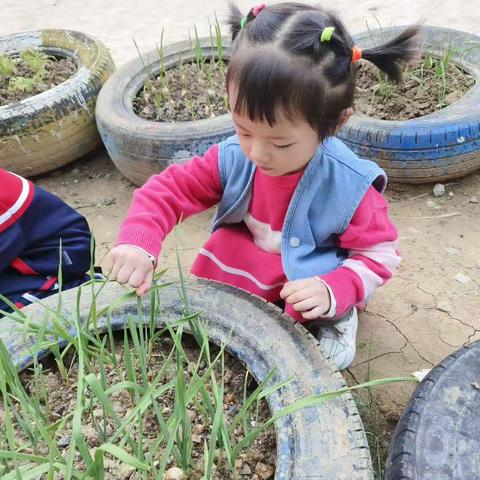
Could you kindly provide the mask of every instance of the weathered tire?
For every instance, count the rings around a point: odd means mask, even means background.
[[[72,58],[79,69],[71,78],[49,90],[16,103],[0,107],[0,167],[27,177],[37,175],[64,165],[82,156],[92,150],[100,141],[94,118],[96,98],[102,85],[114,69],[113,61],[107,50],[100,42],[89,36],[79,32],[63,30],[41,30],[15,34],[0,38],[0,54],[7,53],[11,54],[29,48],[38,48],[49,54]]]
[[[445,359],[428,374],[415,391],[397,426],[390,448],[386,472],[386,480],[471,480],[480,478],[480,340],[457,351]]]
[[[408,183],[437,182],[464,176],[480,167],[480,37],[467,33],[445,28],[424,26],[423,31],[423,47],[433,54],[440,54],[450,47],[456,47],[460,49],[451,60],[475,78],[476,83],[460,100],[441,110],[417,119],[402,121],[388,121],[380,120],[360,114],[354,114],[338,135],[354,152],[361,157],[375,161],[386,171],[390,181]],[[382,31],[385,39],[391,38],[405,27],[398,27],[363,33],[354,37],[358,44],[366,47],[382,42]]]
[[[294,400],[311,394],[332,391],[345,386],[343,378],[322,354],[315,339],[302,327],[280,312],[278,308],[246,293],[220,284],[198,281],[187,285],[187,298],[192,312],[201,311],[211,339],[216,344],[225,343],[227,350],[247,366],[258,381],[262,381],[273,367],[277,367],[272,384],[291,378],[295,380],[267,398],[272,414]],[[369,451],[361,420],[351,395],[345,395],[316,407],[300,410],[276,422],[277,454],[276,479],[297,479],[352,480],[373,478]],[[109,283],[97,298],[97,312],[106,306],[112,306],[111,323],[113,328],[122,328],[128,314],[138,321],[136,298],[115,307],[114,299],[125,293],[124,288]],[[20,327],[4,317],[1,321],[0,339],[5,342],[15,364],[21,369],[32,361]],[[159,324],[181,318],[184,305],[179,299],[179,284],[160,289],[161,306],[165,315],[157,320]],[[62,293],[62,307],[67,318],[73,318],[77,308],[78,288]],[[91,302],[91,287],[83,290],[79,310],[83,319],[88,314]],[[45,310],[37,304],[21,310],[37,321],[44,320]],[[58,299],[53,296],[43,301],[55,309]],[[149,322],[149,304],[144,300],[144,319]],[[105,330],[106,318],[101,316],[98,321],[99,329]]]
[[[209,119],[181,122],[157,122],[145,120],[135,114],[133,108],[133,100],[148,79],[148,75],[157,76],[160,71],[160,58],[156,50],[144,56],[133,60],[113,74],[102,89],[98,99],[96,111],[97,125],[110,157],[121,173],[137,185],[141,185],[152,175],[158,173],[173,163],[181,163],[195,155],[201,155],[211,146],[223,140],[234,133],[234,128],[230,113]],[[189,41],[172,44],[164,48],[164,65],[167,70],[178,64],[181,58],[184,64],[193,61],[194,57]],[[211,38],[202,38],[201,41],[203,56],[212,57]],[[230,54],[229,44],[225,40],[223,52],[224,59],[228,59]],[[213,56],[217,59],[217,51],[213,49]],[[149,66],[149,72],[145,69],[144,63]]]

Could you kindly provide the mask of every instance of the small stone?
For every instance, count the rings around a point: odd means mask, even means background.
[[[445,97],[445,102],[448,106],[449,105],[455,102],[461,98],[462,94],[459,90],[452,92]]]
[[[57,442],[57,446],[61,448],[65,448],[65,447],[69,446],[70,442],[70,436],[66,435],[67,436],[62,436]]]
[[[239,471],[240,474],[245,475],[251,475],[252,471],[251,472],[251,467],[247,464],[245,462]]]
[[[82,432],[88,445],[91,446],[95,447],[100,445],[101,444],[101,440],[98,433],[93,426],[92,426],[88,424],[82,426]]]
[[[450,191],[448,194],[449,197],[453,197],[454,196],[454,192]]]
[[[480,384],[477,382],[472,382],[472,384],[471,384],[474,389],[475,387],[475,389],[480,391]]]
[[[233,403],[228,406],[228,410],[227,410],[229,415],[233,416],[237,414],[239,410],[239,406],[237,404]]]
[[[180,468],[176,467],[172,467],[167,470],[164,475],[163,480],[183,480],[184,478],[184,474],[182,470]]]
[[[242,458],[237,458],[235,462],[235,467],[236,469],[240,469],[242,468],[244,463]]]
[[[194,419],[197,417],[197,413],[195,411],[187,409],[189,410],[187,410],[187,414],[188,416],[190,421],[196,420]]]
[[[192,427],[192,433],[198,435],[202,434],[203,433],[205,429],[205,425],[201,424],[197,424]]]
[[[459,255],[460,251],[457,249],[453,247],[445,247],[445,250],[448,254],[453,255]]]
[[[459,272],[454,277],[456,281],[465,285],[469,283],[471,280],[472,279],[468,276],[460,272]]]
[[[433,190],[433,195],[436,197],[440,197],[444,195],[445,195],[445,185],[440,183],[438,183],[434,185]]]
[[[203,439],[204,438],[200,435],[196,434],[192,434],[191,438],[194,443],[202,443]]]
[[[255,468],[255,472],[264,480],[266,480],[272,477],[274,473],[274,468],[270,465],[265,464],[261,462],[258,462]]]
[[[441,208],[439,206],[434,200],[430,199],[431,200],[427,200],[426,205],[431,208],[433,209],[437,209]]]
[[[469,199],[469,203],[476,204],[480,203],[477,197],[473,196]]]
[[[132,466],[127,464],[123,464],[117,469],[116,474],[116,478],[118,478],[122,480],[126,480],[130,479],[132,474],[135,470],[135,467]]]

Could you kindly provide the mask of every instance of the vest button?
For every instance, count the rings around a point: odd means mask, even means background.
[[[300,239],[297,237],[291,237],[290,240],[290,245],[295,248],[296,246],[297,248],[300,244]]]

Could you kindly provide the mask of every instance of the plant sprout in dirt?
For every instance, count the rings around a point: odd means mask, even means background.
[[[152,65],[148,65],[135,43],[140,58],[147,76],[147,80],[134,101],[134,111],[143,118],[155,121],[187,121],[211,118],[228,112],[228,101],[225,89],[225,71],[226,67],[224,51],[224,41],[218,19],[216,15],[214,25],[209,24],[209,41],[202,40],[199,36],[197,26],[193,26],[193,35],[188,31],[189,43],[189,51],[179,54],[175,60],[174,65],[166,65],[171,63],[172,59],[165,55],[164,40],[165,29],[161,30],[160,43],[155,45],[158,55],[158,67],[152,72]]]
[[[413,381],[413,376],[370,381],[364,384],[298,400],[271,416],[265,402],[271,394],[289,383],[290,378],[277,384],[272,382],[274,370],[256,386],[249,373],[238,369],[239,363],[226,353],[224,344],[217,347],[210,344],[204,313],[191,311],[182,276],[180,277],[179,300],[183,313],[177,318],[165,317],[161,307],[162,289],[170,285],[158,276],[149,297],[149,308],[137,297],[135,310],[124,310],[122,324],[118,325],[118,309],[125,302],[136,298],[136,294],[127,290],[103,309],[95,303],[108,282],[91,282],[76,290],[76,304],[65,315],[60,294],[56,308],[43,304],[43,316],[30,317],[18,309],[5,316],[19,327],[34,363],[28,370],[20,374],[12,363],[5,345],[0,341],[0,475],[3,480],[35,478],[78,478],[87,479],[120,478],[127,473],[138,479],[162,479],[168,469],[179,468],[190,479],[250,478],[253,471],[263,471],[267,477],[273,473],[275,459],[274,422],[283,416],[341,395],[349,390],[398,381]],[[80,315],[82,298],[86,290],[92,300],[89,310]],[[45,361],[38,360],[39,351],[51,353]]]
[[[464,70],[461,65],[463,56],[472,49],[480,48],[480,45],[448,45],[441,51],[424,51],[420,57],[405,66],[400,83],[396,84],[390,81],[385,74],[372,64],[364,61],[360,62],[356,85],[356,108],[359,112],[376,117],[383,120],[407,120],[430,114],[453,103],[466,93],[474,84],[474,78]],[[385,33],[377,18],[379,32],[376,37],[367,24],[367,28],[373,45],[386,40]]]
[[[30,48],[22,51],[16,55],[0,54],[0,106],[16,102],[34,94],[40,93],[68,79],[76,70],[75,64],[72,59],[64,58],[56,58],[39,49]]]

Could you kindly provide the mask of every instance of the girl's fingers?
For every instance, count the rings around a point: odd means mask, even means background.
[[[153,271],[148,273],[146,278],[145,278],[143,283],[141,284],[137,290],[137,295],[142,296],[144,296],[150,289],[152,285],[153,275]]]
[[[136,288],[140,287],[142,285],[149,274],[149,270],[144,268],[136,268],[132,273],[128,281],[128,283],[131,287]]]
[[[294,305],[305,300],[306,300],[311,297],[315,296],[315,292],[310,288],[303,288],[301,289],[296,291],[287,297],[285,299],[286,302],[290,304],[294,304]]]
[[[119,271],[123,268],[124,264],[120,259],[116,258],[114,261],[113,265],[110,270],[107,270],[107,275],[110,280],[117,280]]]
[[[302,301],[293,304],[293,309],[296,311],[303,312],[308,311],[316,307],[320,307],[321,305],[320,306],[321,299],[317,296],[309,296],[309,297]]]
[[[280,293],[280,297],[283,299],[287,299],[286,298],[294,293],[302,287],[298,287],[298,281],[290,281],[292,282],[287,282],[282,289]]]
[[[311,278],[306,279],[291,281],[286,283],[280,293],[280,298],[285,299],[289,296],[307,287],[311,286]]]
[[[103,263],[102,268],[104,272],[106,272],[107,277],[108,276],[113,268],[114,263],[113,256],[111,252],[109,252],[104,259],[102,263]]]
[[[319,307],[318,306],[308,311],[302,312],[301,313],[302,317],[306,320],[314,320],[319,318],[326,313],[324,309],[325,308]]]
[[[122,265],[120,269],[116,275],[116,279],[119,283],[124,284],[128,282],[134,271],[133,267],[129,265]],[[115,270],[116,265],[113,269]]]

